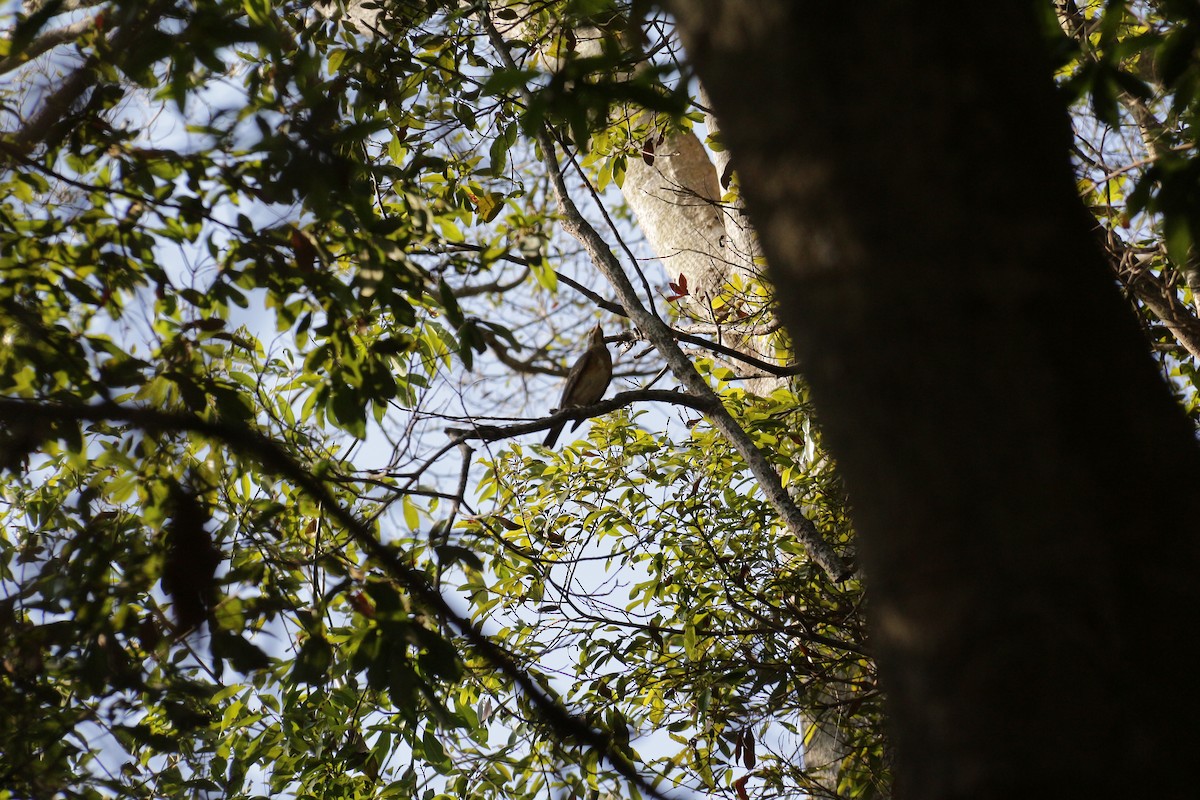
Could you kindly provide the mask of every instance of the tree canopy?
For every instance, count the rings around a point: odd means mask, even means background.
[[[978,64],[996,87],[945,107],[903,27],[821,26],[815,9],[720,17],[721,3],[561,0],[355,2],[40,0],[11,14],[0,53],[0,417],[0,797],[220,796],[237,797],[883,797],[901,794],[875,657],[903,701],[920,681],[894,631],[866,617],[922,600],[919,571],[898,582],[887,568],[915,554],[880,542],[881,508],[936,508],[947,484],[991,479],[927,469],[941,441],[903,381],[941,381],[961,403],[1011,350],[1013,328],[996,326],[946,360],[892,359],[910,338],[876,338],[875,309],[918,308],[908,293],[947,301],[928,330],[953,339],[959,317],[987,315],[995,280],[962,298],[938,286],[972,278],[976,243],[1038,238],[1061,207],[1083,235],[1041,255],[1038,277],[1016,286],[1040,320],[1086,321],[1051,370],[1064,409],[1093,435],[1074,444],[1103,459],[1112,397],[1096,387],[1170,383],[1179,453],[1196,421],[1200,215],[1195,135],[1200,19],[1188,3],[1038,3],[1040,30],[1016,12],[999,27],[1019,40],[1024,61],[928,27],[930,62]],[[928,258],[861,307],[800,294],[788,270],[909,258],[929,246]],[[600,321],[616,366],[609,398],[586,408],[554,409],[563,378]],[[924,199],[925,173],[894,150],[927,135],[945,151],[936,242],[921,231],[920,205],[872,218],[871,197]],[[1083,546],[1073,537],[1027,577],[1033,542],[1014,536],[1008,587],[1076,579],[1057,570]],[[1168,459],[1164,445],[1136,465],[1143,477],[1171,470],[1160,505],[1185,509],[1190,455]],[[1146,492],[1113,498],[1129,531],[1160,521]],[[799,28],[834,72],[822,76],[774,39]],[[1132,354],[1106,375],[1106,349],[1080,353],[1110,322]],[[953,430],[967,449],[984,418],[1025,401],[1018,387]],[[1023,147],[1069,113],[1075,129],[1057,151]],[[793,146],[812,155],[812,184],[785,183]],[[896,86],[927,88],[930,117],[906,112]],[[875,36],[895,46],[857,66],[838,60]],[[590,424],[550,449],[538,445],[545,430],[582,418]],[[955,207],[986,210],[987,233],[955,227]],[[904,470],[933,484],[912,498],[887,481]],[[720,74],[712,58],[734,42],[746,67]],[[1121,286],[1143,335],[1104,303]],[[764,76],[766,48],[802,71]],[[1026,476],[1029,449],[992,468]],[[1035,642],[1011,663],[1048,669]],[[820,155],[868,139],[859,160]],[[1142,404],[1111,415],[1138,433]],[[1076,193],[1038,194],[1047,172]],[[1096,654],[1067,636],[1061,646],[1082,662]],[[887,447],[857,450],[855,427]],[[830,332],[862,349],[821,348]],[[899,758],[911,757],[914,738],[901,726]],[[991,504],[1034,500],[979,492]],[[923,325],[896,313],[886,324]]]

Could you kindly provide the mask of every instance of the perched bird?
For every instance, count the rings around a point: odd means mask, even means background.
[[[596,325],[591,331],[587,350],[572,367],[567,377],[558,411],[597,403],[604,395],[612,376],[612,361],[611,356],[604,342],[604,335],[601,325]],[[563,421],[549,430],[544,442],[544,446],[553,448],[567,421]],[[575,420],[571,428],[573,432],[583,420]]]

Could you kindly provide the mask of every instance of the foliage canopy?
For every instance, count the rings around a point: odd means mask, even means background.
[[[686,278],[644,268],[650,252],[620,195],[635,165],[667,161],[664,145],[706,121],[666,16],[637,0],[373,4],[46,0],[17,13],[0,48],[3,171],[0,182],[0,435],[4,528],[0,543],[0,796],[458,797],[635,796],[686,787],[714,795],[888,795],[888,752],[858,577],[835,581],[785,521],[744,448],[712,419],[723,408],[836,558],[855,561],[850,508],[772,314],[770,286],[758,275],[728,278],[697,315]],[[1195,126],[1200,25],[1189,3],[1047,5],[1047,35],[1074,120],[1081,193],[1158,356],[1194,419],[1200,335]],[[550,452],[515,437],[545,428],[554,382],[593,320],[636,316],[601,280],[594,251],[564,234],[560,184],[624,261],[643,308],[669,321],[711,394],[650,390],[671,355],[645,331],[625,327],[617,372],[626,393],[602,406],[584,439]],[[739,360],[722,337],[741,328],[767,329],[767,359]],[[804,763],[804,742],[835,728],[837,764]],[[773,380],[762,392],[745,388],[749,363]],[[724,181],[723,207],[738,208],[737,181]]]

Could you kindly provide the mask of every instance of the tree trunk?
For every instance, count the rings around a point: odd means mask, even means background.
[[[1200,498],[1200,464],[1192,430],[1162,380],[1089,232],[1089,219],[1076,196],[1067,153],[1070,131],[1038,35],[1033,3],[957,4],[951,13],[939,4],[893,1],[862,7],[786,0],[674,0],[684,40],[716,108],[833,453],[851,490],[869,584],[875,650],[889,697],[897,757],[897,795],[916,798],[1110,795],[1191,798],[1195,791],[1190,763],[1200,738],[1190,711],[1196,699],[1194,668],[1178,647],[1198,629],[1200,541],[1190,511]]]

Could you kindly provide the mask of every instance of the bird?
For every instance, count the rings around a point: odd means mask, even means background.
[[[558,411],[570,408],[590,405],[599,401],[605,393],[612,377],[612,358],[604,342],[604,333],[601,325],[597,324],[590,332],[588,348],[569,371],[564,387]],[[543,443],[545,447],[553,447],[566,424],[565,419],[550,429]],[[572,432],[579,427],[583,419],[576,419],[571,428]]]

